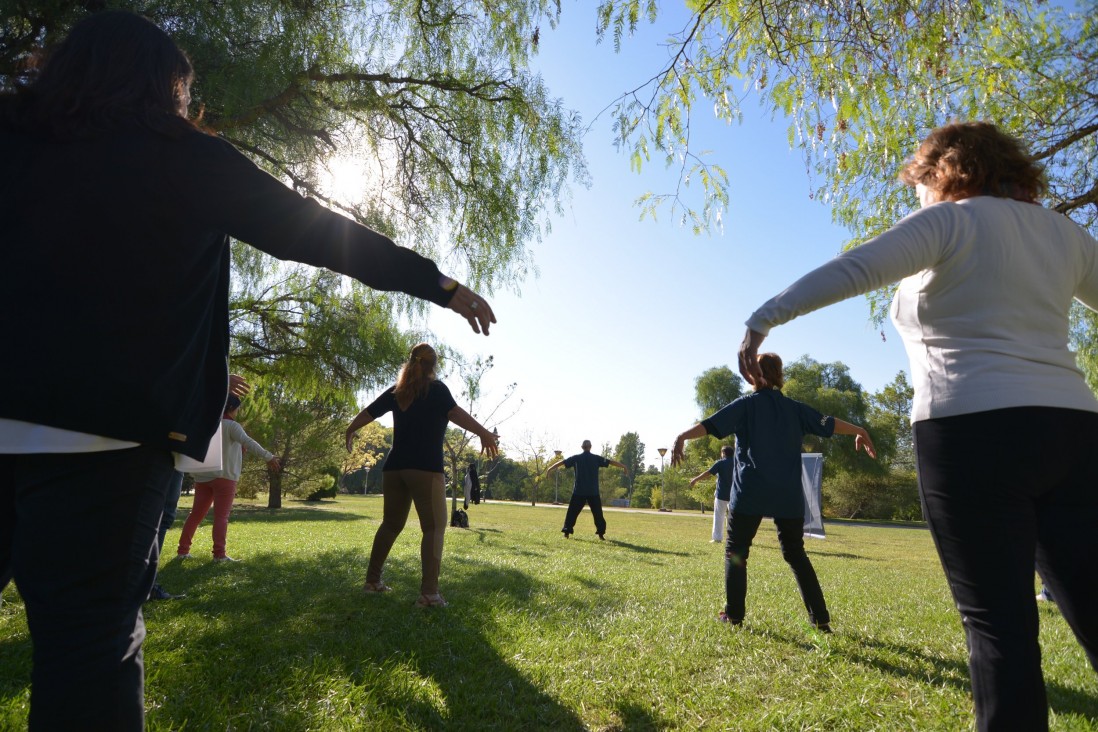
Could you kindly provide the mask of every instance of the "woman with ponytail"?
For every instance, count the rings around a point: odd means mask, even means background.
[[[423,534],[421,545],[422,575],[420,595],[416,603],[420,607],[446,606],[438,585],[444,536],[447,520],[444,478],[443,442],[449,422],[478,435],[483,449],[490,457],[498,454],[496,437],[457,404],[447,387],[436,378],[437,354],[429,344],[421,343],[414,347],[395,384],[356,416],[346,430],[346,446],[350,452],[356,431],[388,412],[393,412],[393,445],[383,465],[383,520],[374,538],[364,590],[370,593],[388,592],[391,588],[382,581],[382,569],[394,542],[405,526],[411,505],[415,505]]]
[[[784,376],[782,360],[776,353],[765,353],[758,360],[763,378],[756,380],[754,393],[737,399],[678,436],[673,445],[671,463],[675,467],[684,461],[684,442],[710,434],[721,439],[736,435],[735,465],[730,496],[725,568],[726,604],[717,619],[737,626],[744,622],[747,585],[747,561],[754,538],[764,516],[773,517],[783,557],[793,571],[812,626],[830,634],[830,617],[819,581],[805,549],[803,540],[804,506],[801,453],[803,437],[808,434],[827,437],[837,434],[855,436],[854,450],[862,449],[875,458],[875,448],[865,429],[831,416],[825,416],[812,407],[783,395]]]

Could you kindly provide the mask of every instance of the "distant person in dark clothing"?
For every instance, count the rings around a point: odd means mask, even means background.
[[[715,462],[710,468],[691,479],[690,483],[691,487],[711,475],[716,476],[716,485],[714,496],[712,542],[723,542],[728,507],[731,491],[735,464],[733,459],[734,451],[733,446],[725,445],[721,447],[721,459]]]
[[[840,434],[855,436],[855,449],[862,448],[873,458],[877,454],[866,429],[830,416],[824,416],[812,407],[784,396],[781,391],[784,381],[782,363],[777,354],[767,353],[758,357],[765,379],[765,386],[757,386],[754,393],[737,399],[675,438],[671,461],[673,466],[682,463],[685,441],[710,434],[720,438],[736,435],[736,463],[729,505],[730,516],[726,552],[726,606],[718,615],[719,621],[739,625],[744,621],[747,584],[747,562],[753,540],[764,516],[772,517],[777,527],[783,557],[792,569],[812,624],[825,632],[830,632],[830,617],[819,582],[803,544],[804,502],[801,478],[802,439],[806,433],[824,437]]]
[[[0,94],[0,158],[5,162],[0,195],[0,314],[4,336],[25,357],[0,359],[0,535],[0,581],[12,574],[23,598],[33,646],[29,728],[139,730],[144,728],[143,606],[154,583],[157,533],[178,454],[202,461],[218,425],[228,384],[230,235],[282,260],[330,268],[380,290],[400,291],[454,310],[480,332],[496,321],[488,302],[442,274],[433,262],[301,195],[259,168],[229,142],[204,132],[187,118],[194,67],[167,34],[147,19],[125,11],[103,11],[84,17],[48,55],[43,66],[7,79]],[[91,368],[72,368],[73,353],[96,355]]]
[[[548,467],[545,473],[546,477],[561,467],[574,468],[575,476],[572,496],[569,503],[562,532],[566,538],[570,538],[576,521],[585,504],[589,505],[594,519],[597,534],[602,540],[606,531],[606,522],[603,514],[599,486],[599,469],[612,466],[622,469],[628,476],[628,468],[624,464],[590,452],[592,445],[589,440],[584,440],[581,446],[583,452],[563,459]]]
[[[476,463],[471,462],[468,466],[464,479],[464,508],[467,510],[471,501],[474,505],[478,505],[481,501],[481,491]]]
[[[397,383],[357,415],[346,430],[346,446],[350,452],[356,431],[388,412],[393,413],[393,445],[383,465],[383,520],[374,538],[364,589],[370,593],[388,592],[390,588],[382,579],[384,564],[396,539],[405,526],[411,506],[415,505],[423,534],[421,545],[422,581],[417,605],[423,607],[444,607],[448,604],[439,592],[439,576],[447,517],[444,478],[443,443],[447,426],[450,422],[479,436],[483,452],[494,458],[498,453],[496,437],[457,404],[446,385],[436,379],[437,354],[429,344],[421,343],[414,347],[398,378]]]

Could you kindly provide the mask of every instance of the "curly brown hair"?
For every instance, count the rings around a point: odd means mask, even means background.
[[[1035,202],[1047,189],[1044,167],[1034,161],[1020,140],[1004,133],[991,123],[977,121],[952,123],[932,130],[900,173],[900,180],[911,187],[921,183],[938,194],[939,199],[953,201],[981,195]]]
[[[430,386],[435,380],[435,370],[438,358],[434,348],[426,343],[420,343],[413,347],[409,359],[403,366],[394,389],[394,395],[400,408],[404,411],[416,399],[424,397],[428,394]]]

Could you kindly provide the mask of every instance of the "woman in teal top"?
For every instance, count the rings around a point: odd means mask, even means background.
[[[802,439],[807,433],[829,438],[834,434],[855,435],[855,449],[862,448],[873,458],[877,455],[866,429],[830,416],[825,416],[810,406],[784,396],[781,391],[784,381],[782,362],[778,354],[768,353],[759,356],[759,363],[765,375],[765,386],[757,385],[754,393],[737,399],[676,438],[672,452],[672,466],[682,462],[685,441],[710,434],[720,438],[735,434],[737,447],[730,500],[725,574],[726,604],[717,619],[738,625],[744,621],[747,583],[747,560],[754,537],[764,516],[772,517],[777,527],[783,557],[793,571],[812,624],[824,632],[830,632],[830,617],[819,582],[803,544],[804,502],[801,481]]]

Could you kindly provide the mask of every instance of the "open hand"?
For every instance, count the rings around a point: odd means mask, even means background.
[[[493,311],[487,300],[463,285],[459,285],[453,297],[446,307],[466,318],[475,333],[489,334],[490,324],[497,322]]]
[[[739,350],[738,359],[739,372],[748,383],[756,387],[765,387],[766,383],[758,363],[758,350],[765,338],[764,334],[748,329]]]

